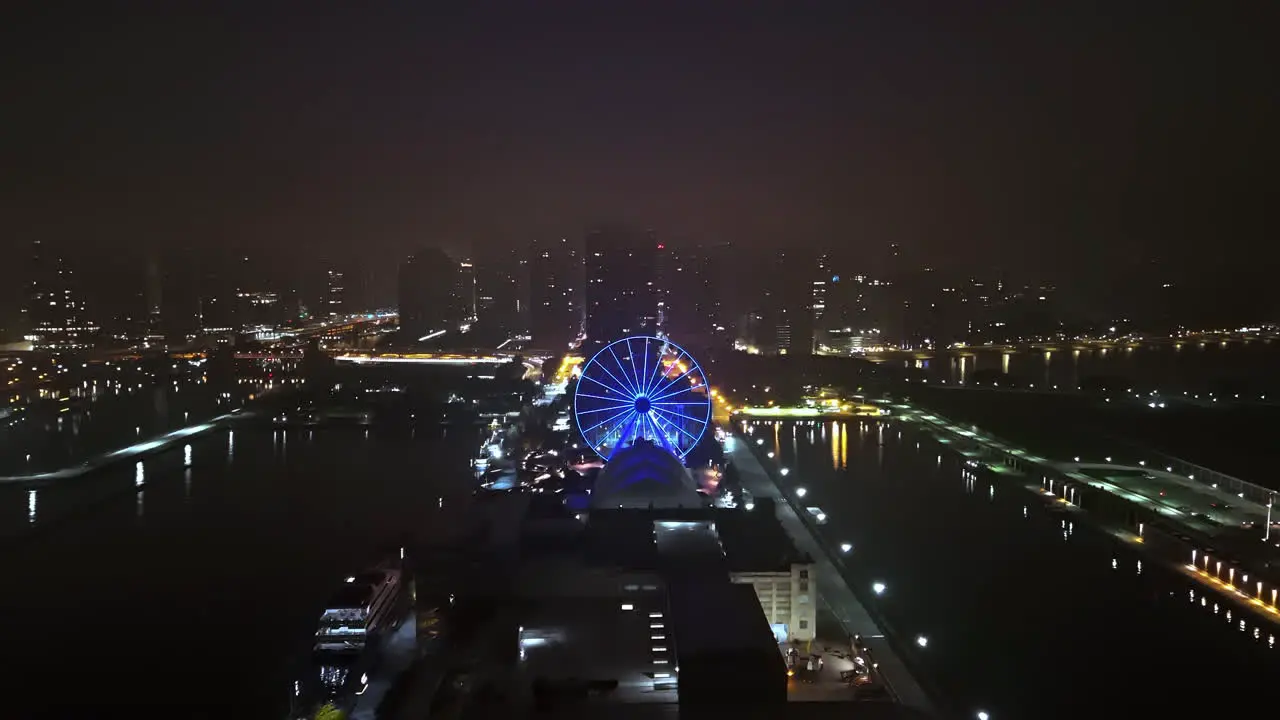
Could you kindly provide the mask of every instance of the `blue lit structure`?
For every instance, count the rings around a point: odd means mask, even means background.
[[[615,341],[604,347],[582,366],[574,394],[574,412],[584,441],[602,458],[607,460],[618,450],[641,440],[651,441],[682,460],[698,443],[711,420],[711,396],[706,376],[692,356],[669,340],[648,336],[634,336]]]

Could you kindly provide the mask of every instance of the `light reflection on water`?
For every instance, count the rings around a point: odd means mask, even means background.
[[[1012,353],[981,349],[945,362],[921,364],[915,361],[901,361],[904,365],[922,367],[930,378],[950,384],[973,382],[975,373],[985,376],[1005,376],[1045,388],[1057,386],[1063,389],[1073,388],[1091,376],[1124,377],[1148,387],[1193,388],[1217,378],[1230,378],[1262,393],[1276,388],[1276,378],[1271,369],[1280,363],[1280,343],[1232,343],[1151,344],[1114,351],[1103,348],[1058,347],[1048,350],[1032,348]]]
[[[363,439],[363,431],[319,431],[316,443],[294,443],[286,465],[274,461],[272,430],[243,428],[227,439],[219,432],[193,439],[190,466],[182,447],[88,477],[36,487],[0,487],[0,543],[4,543],[6,582],[25,590],[0,597],[0,616],[24,618],[10,627],[10,641],[23,647],[24,662],[6,678],[16,686],[40,687],[40,678],[57,676],[62,684],[104,703],[136,702],[139,676],[181,702],[209,699],[252,715],[276,702],[318,605],[332,590],[333,579],[370,562],[369,554],[385,542],[440,526],[446,499],[450,518],[470,496],[469,443],[442,443],[438,432]],[[87,637],[129,638],[125,643],[84,642]],[[246,638],[252,642],[212,642],[213,638]]]
[[[1206,682],[1205,694],[1221,699],[1246,682],[1262,682],[1280,669],[1280,653],[1272,653],[1276,628],[1250,614],[1228,608],[1224,600],[1208,597],[1187,578],[1095,529],[1088,514],[1064,518],[1022,487],[1015,477],[972,469],[950,447],[904,424],[888,435],[880,421],[873,436],[860,421],[843,471],[831,460],[831,448],[814,444],[776,462],[795,468],[787,481],[805,485],[830,517],[822,532],[858,548],[854,574],[893,579],[895,599],[882,608],[902,633],[924,633],[931,638],[927,662],[956,695],[979,706],[1002,706],[1001,716],[1071,717],[1091,698],[1101,702],[1118,691],[1106,673],[1123,672],[1150,686],[1176,689],[1186,669],[1143,637],[1172,637],[1190,655],[1250,668],[1245,677],[1220,676]],[[1075,699],[1047,709],[1042,703],[1059,696],[1054,687],[1071,687]]]

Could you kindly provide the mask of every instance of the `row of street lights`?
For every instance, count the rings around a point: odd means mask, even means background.
[[[887,584],[881,581],[873,581],[871,588],[876,597],[883,596],[887,591]],[[918,634],[915,638],[915,642],[918,647],[923,649],[929,646],[929,639],[926,635]],[[795,486],[793,492],[798,499],[803,499],[809,494],[805,486]],[[852,543],[846,541],[839,545],[840,554],[845,555],[851,553],[854,547]],[[975,714],[976,720],[990,720],[990,714],[984,710],[978,710]],[[782,477],[786,477],[791,473],[788,467],[779,465],[779,473]],[[772,460],[776,459],[774,451],[767,451],[766,456]],[[756,442],[757,446],[763,446],[764,438],[757,438]]]

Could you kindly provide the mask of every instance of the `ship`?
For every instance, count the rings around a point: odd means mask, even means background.
[[[389,562],[347,578],[330,598],[321,614],[315,635],[314,652],[318,654],[362,654],[378,645],[383,637],[397,628],[406,615],[408,595],[404,574],[398,563]]]

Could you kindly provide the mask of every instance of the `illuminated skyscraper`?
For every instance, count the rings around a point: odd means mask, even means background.
[[[811,354],[813,349],[812,273],[811,259],[806,259],[803,253],[792,251],[778,251],[763,282],[759,314],[761,319],[757,334],[757,345],[775,350],[780,354]]]
[[[566,238],[549,241],[534,241],[531,246],[528,269],[530,297],[529,304],[530,323],[534,343],[541,348],[563,350],[576,341],[581,332],[583,323],[582,292],[583,267],[581,254]]]
[[[345,310],[345,280],[343,271],[328,269],[327,274],[327,286],[325,300],[325,311],[331,317],[343,314]]]
[[[478,263],[476,269],[476,312],[479,330],[496,343],[500,343],[514,336],[527,334],[528,296],[525,274],[529,265],[513,253],[505,259]]]
[[[816,273],[811,283],[811,296],[810,300],[814,325],[815,329],[822,327],[822,321],[827,309],[829,289],[828,284],[835,282],[831,272],[831,265],[828,253],[823,253],[817,256]]]
[[[61,256],[50,261],[44,253],[40,241],[35,241],[32,252],[31,277],[28,286],[26,311],[28,331],[26,339],[32,342],[34,349],[57,350],[82,349],[90,346],[99,328],[87,318],[87,309],[79,292],[73,270]]]
[[[652,334],[657,330],[662,293],[658,281],[658,259],[663,247],[652,233],[635,233],[619,227],[594,231],[587,236],[585,246],[587,319],[585,331],[590,342],[598,344],[629,335]]]
[[[465,259],[460,262],[457,280],[457,294],[461,307],[464,322],[474,322],[477,316],[476,303],[476,268],[470,259]]]

